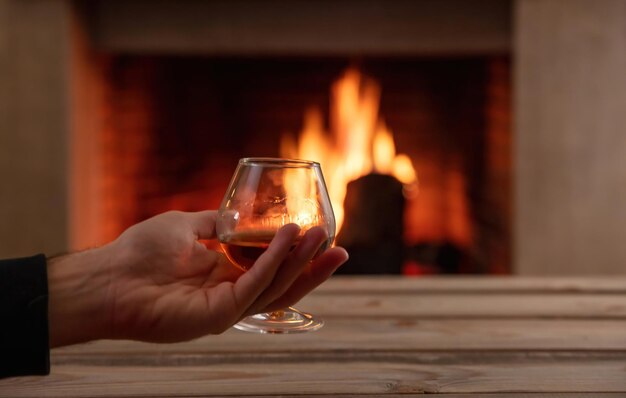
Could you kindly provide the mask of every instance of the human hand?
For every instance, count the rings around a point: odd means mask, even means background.
[[[300,229],[292,224],[283,227],[276,235],[270,246],[249,271],[244,273],[229,262],[223,254],[207,249],[198,239],[215,239],[215,211],[184,213],[175,211],[159,215],[129,228],[115,241],[101,248],[51,260],[49,268],[50,294],[50,335],[52,347],[101,338],[133,339],[156,342],[170,342],[187,340],[210,333],[221,333],[246,315],[280,309],[295,303],[329,277],[348,258],[345,250],[338,247],[329,249],[313,260],[311,260],[327,237],[322,228],[313,228],[306,233],[295,249],[290,250]]]

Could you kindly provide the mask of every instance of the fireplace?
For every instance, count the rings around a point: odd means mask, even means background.
[[[218,207],[238,158],[248,156],[326,157],[328,148],[308,154],[303,133],[313,126],[328,137],[338,132],[333,92],[339,81],[350,74],[364,90],[375,93],[364,107],[374,109],[366,145],[383,142],[363,151],[368,158],[361,169],[337,186],[333,175],[338,168],[325,158],[322,162],[332,192],[344,191],[334,205],[340,219],[345,205],[347,218],[337,239],[354,254],[347,272],[462,273],[506,273],[510,271],[510,178],[510,113],[509,2],[479,0],[469,8],[464,1],[414,2],[338,2],[330,7],[315,7],[305,1],[268,1],[260,9],[257,2],[135,1],[63,2],[71,14],[69,94],[71,130],[68,145],[68,247],[77,249],[105,243],[136,222],[168,209],[197,210]],[[329,138],[329,142],[354,149],[350,140]],[[393,261],[378,256],[393,252]],[[335,157],[351,158],[350,154],[338,152]],[[395,264],[390,268],[376,268],[385,263]]]
[[[303,151],[285,150],[285,142],[297,145],[298,137],[313,124],[330,139],[336,132],[337,100],[331,94],[341,78],[351,73],[359,77],[358,89],[375,93],[368,106],[374,110],[375,123],[384,125],[397,152],[414,174],[405,181],[385,182],[374,175],[392,175],[391,163],[383,170],[373,163],[339,184],[329,180],[331,193],[345,190],[333,204],[341,222],[344,204],[351,215],[338,235],[338,243],[347,246],[353,257],[343,270],[350,273],[509,273],[511,246],[510,57],[491,41],[481,51],[453,49],[450,43],[428,50],[411,48],[406,33],[398,36],[409,49],[379,44],[386,51],[356,50],[369,42],[367,36],[329,51],[311,51],[306,34],[279,52],[270,46],[264,51],[239,48],[235,38],[231,48],[186,50],[185,44],[196,45],[193,39],[172,44],[165,39],[165,48],[151,50],[152,41],[137,45],[134,14],[143,16],[142,26],[150,33],[156,21],[164,21],[152,34],[167,32],[171,14],[195,19],[189,8],[205,6],[186,1],[187,8],[170,7],[167,2],[95,2],[91,7],[77,3],[77,54],[75,66],[85,79],[77,82],[75,107],[78,113],[92,103],[87,113],[100,121],[89,127],[89,137],[76,130],[74,152],[80,163],[91,165],[91,174],[74,178],[73,201],[96,221],[74,234],[74,246],[82,247],[109,241],[130,225],[169,209],[193,211],[218,207],[238,159],[247,156],[275,156],[311,157],[321,161],[327,180],[332,179],[337,167],[327,159],[329,148],[313,149],[308,141]],[[414,36],[412,20],[405,13],[419,14],[407,2],[397,2],[395,20]],[[459,2],[449,1],[417,10],[441,15],[458,13]],[[251,18],[249,26],[229,34],[263,33],[262,19]],[[303,18],[304,3],[287,9],[291,19]],[[365,6],[358,22],[382,14]],[[220,3],[231,12],[250,15],[251,11]],[[494,17],[493,1],[479,4]],[[506,8],[496,8],[495,15],[506,15]],[[341,5],[356,10],[359,2]],[[384,18],[379,20],[388,26],[394,20]],[[369,203],[379,193],[379,204]],[[374,157],[374,147],[364,155]],[[286,27],[297,35],[297,26]],[[375,140],[373,130],[368,145]]]
[[[328,134],[334,124],[332,88],[345,74],[356,74],[363,89],[370,84],[376,94],[370,106],[392,136],[392,143],[414,169],[415,176],[387,192],[384,184],[370,180],[357,189],[359,178],[371,174],[393,174],[370,167],[346,181],[342,188],[328,180],[330,188],[347,189],[353,218],[346,220],[347,229],[339,231],[338,241],[352,252],[353,258],[345,268],[346,272],[387,273],[469,273],[482,272],[507,273],[510,256],[510,92],[509,59],[501,55],[420,57],[280,56],[186,56],[130,54],[105,54],[95,65],[100,86],[102,124],[96,133],[99,178],[94,183],[103,219],[87,234],[108,242],[132,224],[169,209],[193,211],[218,207],[238,159],[247,156],[279,156],[299,154],[281,152],[281,142],[296,142],[302,130],[313,123]],[[358,210],[378,193],[386,205],[369,208],[369,217]],[[313,149],[309,157],[324,156],[328,148]],[[343,214],[342,200],[333,204],[337,214]],[[355,236],[355,231],[372,231],[365,239]],[[325,169],[327,180],[332,179],[334,169]]]

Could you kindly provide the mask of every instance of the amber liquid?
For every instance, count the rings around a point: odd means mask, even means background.
[[[231,236],[224,241],[219,243],[229,260],[243,270],[249,270],[268,247],[273,238],[275,233],[269,232],[251,232],[239,233]],[[316,256],[324,251],[330,244],[330,240],[320,248]],[[291,251],[299,242],[301,237],[298,237],[290,249]]]
[[[265,252],[274,236],[274,232],[266,231],[268,232],[253,232],[241,233],[230,236],[226,241],[220,243],[224,252],[230,261],[244,270],[249,270],[260,256]]]

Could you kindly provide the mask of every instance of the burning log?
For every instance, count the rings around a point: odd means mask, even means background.
[[[397,274],[401,273],[404,255],[403,232],[403,217],[405,201],[402,191],[404,186],[395,177],[379,174],[368,174],[349,183],[344,204],[345,212],[344,224],[337,238],[337,244],[346,248],[350,255],[348,262],[338,269],[338,273],[349,274]]]

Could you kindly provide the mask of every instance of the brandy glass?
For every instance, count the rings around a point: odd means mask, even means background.
[[[270,158],[245,158],[240,160],[219,209],[216,227],[218,239],[226,255],[233,264],[246,271],[252,267],[259,256],[266,250],[277,231],[286,224],[295,223],[301,228],[297,241],[303,236],[306,231],[316,226],[321,227],[327,232],[328,240],[321,247],[319,253],[330,247],[334,239],[336,226],[331,204],[319,163],[311,161]],[[323,326],[323,322],[320,318],[290,307],[276,312],[258,314],[245,318],[234,326],[239,330],[262,333],[298,333],[316,330]]]

